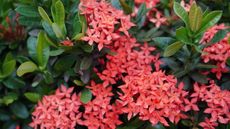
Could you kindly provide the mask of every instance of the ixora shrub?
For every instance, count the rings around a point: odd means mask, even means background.
[[[226,0],[213,1],[201,0],[197,1],[193,0],[96,0],[17,0],[13,1],[3,1],[0,5],[0,115],[0,129],[131,129],[197,129],[201,128],[208,129],[230,129],[230,34],[229,30],[230,16],[230,3]]]

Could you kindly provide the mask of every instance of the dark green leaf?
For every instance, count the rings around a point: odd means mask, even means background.
[[[85,89],[82,90],[80,100],[81,98],[81,101],[85,104],[89,102],[92,98],[92,94],[90,90],[85,88]]]
[[[9,121],[10,117],[10,114],[7,112],[3,110],[0,110],[0,121]]]
[[[20,16],[18,20],[20,24],[20,25],[29,26],[39,26],[40,24],[40,18],[33,17],[35,18],[32,17]]]
[[[81,70],[85,70],[89,69],[90,65],[91,67],[92,62],[92,58],[88,57],[84,57],[81,62],[80,67]]]
[[[24,16],[31,17],[39,17],[39,14],[37,9],[35,9],[37,8],[32,6],[26,5],[19,5],[15,10],[20,14]]]
[[[16,77],[11,77],[7,78],[7,79],[3,81],[3,83],[7,88],[12,89],[17,89],[21,88],[25,86],[25,82],[22,80]]]
[[[64,56],[58,59],[54,66],[54,68],[55,70],[60,72],[64,72],[71,68],[73,65],[75,61],[76,60],[74,60],[72,55],[66,55],[68,56]]]
[[[14,114],[15,115],[20,118],[24,119],[28,118],[29,114],[29,113],[26,107],[23,103],[19,102],[14,102],[14,103],[10,105],[10,108],[11,110]]]
[[[223,83],[222,82],[221,89],[226,90],[230,90],[230,81],[227,81]]]
[[[29,37],[27,40],[27,49],[29,53],[29,56],[35,61],[37,61],[37,57],[36,59],[37,55],[36,50],[37,42],[37,38],[33,37]]]
[[[208,44],[209,45],[211,45],[220,41],[225,38],[228,33],[228,31],[226,30],[219,30],[214,36]]]
[[[203,84],[204,84],[208,82],[207,78],[208,77],[204,75],[197,72],[194,72],[190,73],[191,78],[195,81]]]

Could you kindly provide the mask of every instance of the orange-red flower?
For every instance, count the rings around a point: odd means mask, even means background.
[[[103,0],[99,2],[98,3],[96,0],[87,2],[85,1],[80,4],[80,7],[81,13],[85,15],[87,19],[88,27],[86,34],[86,36],[82,38],[84,41],[88,41],[91,46],[94,43],[98,44],[98,46],[99,52],[104,46],[108,46],[110,45],[117,39],[121,36],[121,32],[125,34],[127,36],[129,36],[128,30],[134,25],[130,20],[130,16],[127,16],[120,10],[115,9],[113,6]],[[120,26],[118,28],[114,27],[116,26]]]

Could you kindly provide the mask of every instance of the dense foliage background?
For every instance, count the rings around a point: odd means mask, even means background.
[[[189,128],[193,129],[202,128],[210,129],[214,128],[223,129],[230,129],[230,92],[230,46],[229,42],[230,4],[229,0],[202,0],[196,1],[164,0],[112,0],[96,2],[95,0],[0,0],[0,129],[29,129],[33,127],[42,127],[41,122],[48,127],[60,128],[72,126],[78,129],[88,128],[93,129],[101,128],[107,129],[111,128],[124,129],[162,129],[166,128],[175,129]],[[154,99],[148,102],[147,98],[153,96],[160,98],[162,88],[154,90],[150,88],[154,85],[166,87],[164,99],[176,98],[170,105],[158,105],[157,109],[151,109],[151,105],[157,105],[159,100]],[[169,106],[176,106],[177,115],[166,114],[162,115],[160,111],[165,112]],[[57,104],[54,110],[55,117],[48,113],[54,105],[52,101]],[[65,121],[65,116],[74,123]],[[48,123],[51,116],[54,121]],[[144,110],[147,104],[148,113]],[[76,113],[72,117],[71,110]],[[59,114],[55,114],[56,110],[60,111]],[[47,109],[45,113],[42,108]],[[64,119],[58,121],[59,117]],[[134,111],[135,108],[141,111]],[[204,94],[203,98],[199,94]],[[150,114],[155,110],[155,114]],[[64,111],[65,115],[60,113]],[[68,125],[59,124],[64,123]]]

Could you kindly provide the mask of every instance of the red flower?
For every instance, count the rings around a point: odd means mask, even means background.
[[[70,40],[65,40],[61,42],[64,46],[73,46],[73,42]]]
[[[32,127],[36,129],[40,128],[42,129],[46,128],[47,129],[53,129],[57,128],[66,129],[74,129],[77,123],[81,123],[80,119],[82,115],[81,114],[78,110],[80,106],[80,102],[79,97],[76,96],[76,94],[71,95],[72,91],[73,93],[73,88],[71,88],[67,89],[66,87],[62,85],[60,89],[57,89],[56,93],[53,95],[43,97],[42,101],[39,102],[34,111],[32,114],[32,118],[33,122],[29,125]]]
[[[87,19],[88,27],[86,34],[86,36],[82,38],[84,41],[88,41],[91,46],[93,43],[97,43],[99,51],[105,46],[109,46],[109,45],[113,44],[113,42],[121,36],[121,32],[125,34],[127,36],[129,36],[128,30],[134,25],[130,20],[130,16],[127,16],[120,10],[115,9],[113,6],[108,3],[104,1],[97,2],[96,0],[92,0],[87,2],[86,1],[82,1],[80,5],[80,7],[81,13],[85,15]],[[115,28],[118,24],[119,26],[120,27],[116,28]]]

